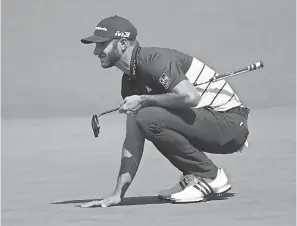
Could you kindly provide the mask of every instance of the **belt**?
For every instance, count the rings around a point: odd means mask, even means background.
[[[238,106],[233,108],[232,108],[225,111],[223,112],[226,113],[235,113],[243,116],[247,119],[250,112],[250,111],[251,110],[246,107],[242,106]]]

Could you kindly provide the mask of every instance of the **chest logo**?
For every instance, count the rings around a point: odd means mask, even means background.
[[[172,81],[172,80],[167,74],[163,73],[160,77],[159,80],[160,84],[166,89],[168,89]]]
[[[152,91],[152,89],[150,87],[146,86],[146,88],[148,92],[148,93]]]

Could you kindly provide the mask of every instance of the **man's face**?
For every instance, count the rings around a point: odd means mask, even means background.
[[[96,43],[96,46],[93,54],[99,57],[101,62],[101,66],[104,68],[109,68],[114,66],[116,62],[120,59],[121,56],[120,53],[117,48],[117,40],[109,40],[109,41],[98,43]]]

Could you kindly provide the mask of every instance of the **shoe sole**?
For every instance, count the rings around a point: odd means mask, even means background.
[[[158,194],[158,199],[162,201],[169,201],[172,199],[169,197],[159,196]]]
[[[178,204],[185,203],[183,204],[191,203],[195,203],[202,202],[206,201],[206,198],[201,198],[197,199],[191,199],[183,200],[173,199],[169,200],[172,201],[170,202],[174,204]]]
[[[216,198],[220,198],[224,196],[224,194],[231,190],[231,185],[224,187],[224,189],[219,189],[223,191],[219,193],[214,193],[208,196],[203,198],[193,199],[175,199],[169,198],[171,199],[166,199],[166,201],[169,201],[174,204],[188,203],[192,203],[205,202]]]
[[[214,194],[218,194],[216,195],[222,194],[230,190],[231,189],[231,185],[229,184],[227,184],[224,186],[214,190]]]
[[[210,196],[213,197],[219,197],[223,195],[230,190],[231,190],[231,187],[233,187],[229,184],[224,185],[226,186],[221,187],[218,189],[214,190],[214,193]],[[168,197],[158,195],[159,200],[164,201],[172,201],[173,199],[172,200],[170,196]],[[204,199],[200,200],[203,201],[203,200]]]

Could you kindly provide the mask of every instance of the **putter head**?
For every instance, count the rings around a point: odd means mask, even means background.
[[[95,138],[97,138],[100,132],[100,128],[98,116],[97,115],[93,115],[92,118],[91,123]]]

